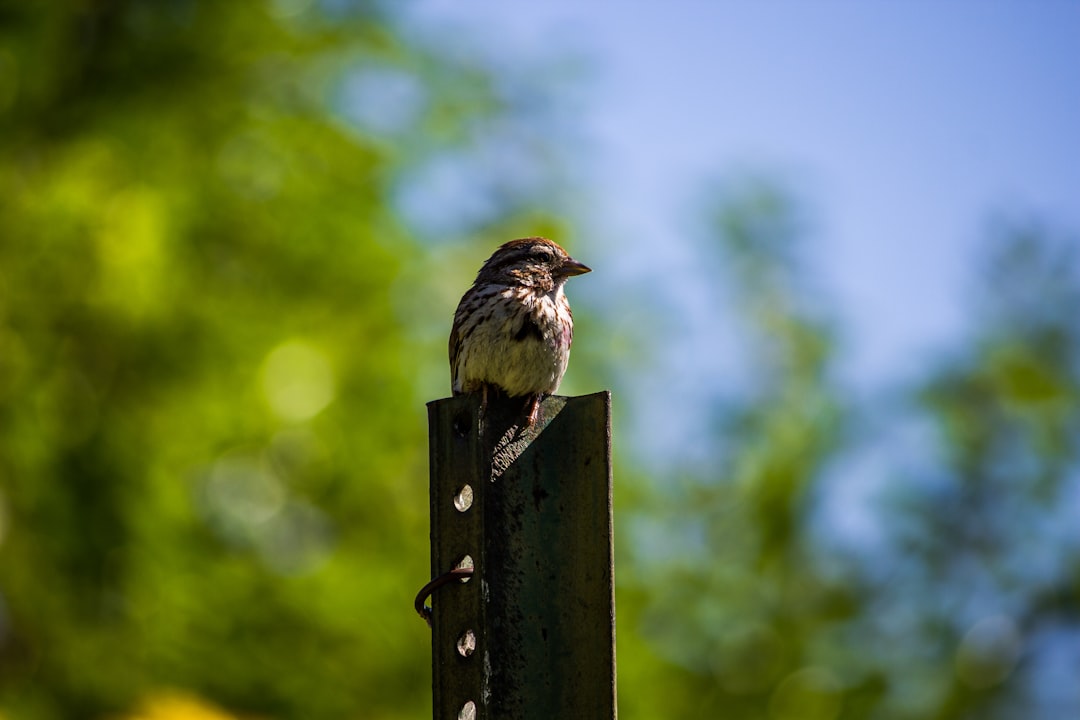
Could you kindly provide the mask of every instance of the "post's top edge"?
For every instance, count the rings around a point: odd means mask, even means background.
[[[459,405],[466,405],[473,403],[479,405],[480,399],[479,394],[472,394],[458,395],[432,400],[426,403],[426,407],[432,410],[441,406],[458,404]]]

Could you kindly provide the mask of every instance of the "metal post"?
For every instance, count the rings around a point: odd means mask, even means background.
[[[564,718],[612,719],[616,718],[610,431],[610,392],[586,396],[546,398],[534,426],[524,427],[524,400],[493,396],[481,413],[479,396],[472,395],[429,402],[432,577],[438,577],[457,567],[474,566],[473,575],[444,584],[432,595],[434,720]]]

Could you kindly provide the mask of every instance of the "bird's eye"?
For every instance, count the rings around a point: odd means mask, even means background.
[[[533,250],[533,251],[530,255],[530,260],[537,263],[552,263],[555,259],[555,254],[550,248],[544,247],[540,247]]]

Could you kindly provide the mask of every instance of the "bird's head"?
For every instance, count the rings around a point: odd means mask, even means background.
[[[483,265],[477,276],[477,283],[487,282],[528,287],[543,292],[549,292],[562,286],[568,277],[590,272],[590,268],[570,257],[559,245],[548,239],[539,237],[529,237],[510,241],[499,247]]]

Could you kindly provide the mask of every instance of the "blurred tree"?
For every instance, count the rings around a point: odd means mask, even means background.
[[[1080,307],[1080,267],[1075,237],[1060,237],[1036,223],[1005,222],[993,228],[980,280],[970,336],[912,389],[913,412],[920,415],[928,430],[920,448],[925,461],[913,467],[900,463],[883,517],[895,551],[887,558],[892,577],[879,588],[874,631],[887,635],[894,649],[877,660],[892,674],[917,660],[928,681],[892,702],[907,717],[963,718],[1066,717],[1080,713],[1080,692],[1062,687],[1055,679],[1080,667],[1080,520],[1077,515],[1080,480],[1080,331],[1074,309]],[[889,616],[910,618],[902,629]],[[898,631],[903,633],[903,643],[891,642]]]
[[[71,2],[0,4],[0,714],[13,719],[115,717],[138,707],[164,707],[152,699],[174,687],[243,714],[271,717],[422,717],[430,713],[428,631],[411,612],[411,594],[427,575],[426,452],[419,378],[444,356],[419,361],[413,327],[449,322],[449,313],[416,304],[444,292],[437,276],[415,283],[429,263],[415,237],[426,227],[421,210],[454,205],[437,186],[419,205],[407,193],[446,156],[480,169],[470,214],[442,218],[451,237],[501,232],[528,213],[530,229],[553,224],[527,209],[524,197],[543,197],[544,173],[518,188],[497,187],[485,159],[496,154],[486,130],[522,126],[541,137],[544,117],[505,89],[529,87],[506,63],[496,71],[449,42],[402,30],[389,3],[367,2]]]
[[[641,633],[660,654],[680,669],[672,680],[686,687],[638,708],[639,699],[625,696],[623,707],[632,716],[648,717],[668,707],[679,717],[760,717],[769,706],[777,716],[800,711],[800,717],[824,717],[841,703],[841,682],[829,671],[812,663],[814,644],[851,611],[852,589],[831,583],[815,565],[809,517],[816,484],[842,439],[845,413],[832,373],[835,331],[827,309],[814,302],[804,276],[798,243],[803,223],[790,196],[771,183],[752,180],[724,190],[712,216],[707,272],[730,290],[734,314],[717,307],[715,317],[742,321],[749,381],[736,398],[717,399],[709,469],[687,468],[669,483],[655,484],[641,510],[625,512],[631,538],[629,579],[621,564],[623,628],[640,614]],[[619,669],[650,675],[631,660]]]
[[[713,399],[717,425],[706,465],[683,468],[664,480],[639,477],[622,497],[619,612],[621,708],[630,717],[869,718],[1065,717],[1080,711],[1080,697],[1059,682],[1080,656],[1077,508],[1080,423],[1080,275],[1073,238],[1059,239],[1037,227],[998,228],[972,315],[971,332],[915,385],[900,390],[901,401],[868,407],[841,382],[833,315],[813,283],[799,242],[804,226],[793,198],[769,182],[749,181],[723,188],[710,228],[719,260],[705,270],[731,289],[731,313],[718,308],[717,317],[742,319],[749,380],[733,397]],[[871,504],[829,499],[866,467],[890,468]],[[862,540],[850,546],[830,526],[840,513],[867,512]],[[870,453],[885,460],[865,467],[850,460]],[[648,681],[663,691],[640,692]]]

